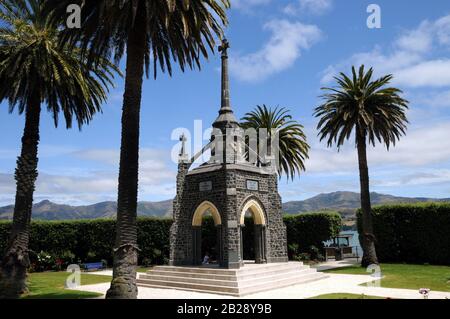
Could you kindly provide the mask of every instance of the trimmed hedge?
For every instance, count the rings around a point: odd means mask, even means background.
[[[115,226],[115,220],[96,219],[96,220],[64,221],[32,221],[31,226],[30,249],[37,254],[42,251],[52,255],[56,258],[70,254],[75,255],[75,262],[79,263],[104,260],[110,265],[112,264],[112,250],[114,242]],[[336,213],[313,213],[308,214],[285,216],[284,220],[287,226],[288,244],[296,244],[307,253],[310,246],[322,247],[322,241],[326,241],[339,233],[341,226],[341,216]],[[147,218],[138,218],[138,245],[141,250],[139,257],[139,264],[162,264],[168,262],[170,245],[169,243],[170,227],[172,223],[172,219]],[[253,233],[252,220],[246,217],[246,228],[244,232],[244,258],[253,258]],[[216,241],[216,233],[212,218],[204,218],[202,236],[204,246],[208,246]],[[9,234],[11,222],[0,222],[0,254],[4,252]]]
[[[450,203],[423,203],[421,204],[410,204],[386,205],[374,207],[372,212],[374,227],[374,234],[376,238],[376,251],[380,262],[424,263],[450,265]],[[358,211],[358,230],[361,234],[361,211]]]
[[[115,220],[99,219],[95,220],[65,221],[34,221],[31,223],[30,246],[30,250],[37,254],[42,250],[57,257],[63,255],[67,252],[73,253],[77,262],[89,262],[93,261],[106,260],[108,264],[112,264],[112,252],[115,236]],[[165,262],[165,257],[169,255],[169,231],[172,221],[168,219],[144,218],[138,218],[138,244],[141,250],[140,255],[139,262],[161,264]],[[0,251],[3,255],[9,234],[11,222],[0,222]]]
[[[287,236],[288,246],[292,244],[297,244],[299,252],[309,252],[312,245],[318,248],[323,248],[323,241],[326,241],[338,235],[342,227],[342,219],[340,214],[332,212],[320,212],[316,213],[311,213],[296,215],[285,216],[284,221],[287,227]]]

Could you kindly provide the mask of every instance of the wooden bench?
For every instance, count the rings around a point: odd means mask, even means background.
[[[94,262],[92,263],[86,263],[82,264],[82,269],[86,271],[95,270],[101,270],[106,268],[103,262]]]

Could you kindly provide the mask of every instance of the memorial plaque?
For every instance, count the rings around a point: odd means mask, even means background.
[[[212,181],[207,181],[203,182],[200,182],[199,185],[199,190],[200,192],[211,191],[212,189]]]
[[[257,191],[259,189],[259,185],[258,181],[252,180],[247,180],[247,189],[249,190],[253,190]]]

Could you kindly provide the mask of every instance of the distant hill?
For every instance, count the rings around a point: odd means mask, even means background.
[[[74,206],[58,204],[45,200],[33,205],[33,219],[38,220],[67,220],[86,219],[107,218],[111,218],[115,217],[117,210],[117,206],[116,202],[101,202],[96,204],[84,206]],[[167,201],[155,202],[138,202],[138,215],[143,216],[168,217],[172,216],[172,200],[165,200]],[[0,219],[12,219],[14,205],[9,205],[11,206],[0,207]]]
[[[283,204],[283,209],[286,214],[294,214],[312,211],[329,210],[333,210],[338,211],[344,214],[354,213],[360,206],[360,193],[340,191],[331,193],[317,195],[317,196],[301,201],[291,201]],[[381,194],[373,192],[371,195],[371,201],[372,205],[400,203],[409,203],[450,201],[450,198],[446,199],[418,198],[402,197],[398,197],[390,195]]]
[[[108,218],[114,218],[116,214],[117,206],[115,202],[103,202],[91,205],[83,206],[74,206],[58,204],[46,200],[36,203],[33,207],[33,219],[38,220],[68,220],[85,219]],[[354,219],[355,210],[360,207],[360,199],[358,193],[341,191],[327,194],[321,194],[305,200],[299,201],[291,201],[283,204],[283,211],[287,214],[293,214],[324,210],[334,210],[340,212],[345,219]],[[144,216],[167,217],[172,217],[172,200],[168,200],[157,202],[138,202],[138,216]],[[411,203],[435,201],[450,201],[450,199],[412,198],[404,197],[398,197],[375,193],[371,193],[372,204],[375,205],[391,203]],[[10,206],[0,207],[0,219],[7,220],[12,218],[14,206]]]

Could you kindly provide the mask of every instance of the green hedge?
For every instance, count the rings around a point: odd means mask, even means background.
[[[37,254],[42,250],[56,257],[66,255],[68,251],[75,255],[76,262],[83,262],[98,261],[104,259],[110,264],[112,263],[112,249],[114,241],[115,227],[115,220],[108,220],[100,219],[96,220],[66,221],[33,221],[31,224],[30,247],[31,251]],[[141,250],[139,261],[141,263],[150,263],[161,264],[165,262],[165,258],[169,255],[169,231],[172,221],[168,219],[144,218],[138,218],[138,244]],[[6,245],[11,223],[7,222],[0,222],[0,252],[3,253]]]
[[[407,204],[378,206],[373,208],[373,218],[377,255],[381,262],[425,263],[450,265],[450,203],[425,203],[421,204]],[[359,210],[358,215],[358,230],[361,234],[361,213]]]
[[[115,230],[115,220],[98,220],[66,221],[33,221],[31,226],[30,249],[37,254],[42,251],[46,252],[56,258],[69,255],[74,255],[74,262],[85,262],[105,260],[111,265]],[[316,213],[288,216],[283,219],[287,226],[288,244],[296,244],[306,252],[312,244],[321,248],[322,242],[338,234],[341,227],[341,219],[338,213]],[[141,250],[139,257],[139,264],[162,264],[168,261],[169,253],[169,236],[172,219],[138,218],[138,245]],[[244,231],[244,258],[253,258],[253,233],[252,220],[246,217],[246,227]],[[216,233],[212,218],[206,218],[203,223],[202,239],[205,247],[216,241]],[[0,222],[0,254],[4,251],[8,236],[11,222]]]
[[[285,216],[284,219],[287,229],[287,236],[288,246],[294,245],[298,245],[298,252],[302,253],[305,252],[310,252],[310,247],[314,246],[318,248],[323,248],[323,241],[326,241],[338,235],[342,227],[342,218],[338,213],[330,212],[319,212],[317,213],[310,213],[297,215]]]

